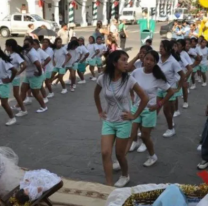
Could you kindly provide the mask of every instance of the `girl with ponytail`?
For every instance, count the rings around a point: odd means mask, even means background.
[[[137,140],[137,133],[140,126],[141,130],[141,137],[143,141],[146,146],[150,156],[144,164],[144,166],[148,167],[152,165],[157,161],[157,157],[155,153],[153,143],[150,137],[152,129],[156,126],[157,114],[157,110],[163,106],[170,98],[174,92],[171,88],[167,81],[165,74],[161,70],[159,66],[158,67],[159,56],[157,52],[152,50],[145,55],[144,60],[144,67],[136,69],[132,72],[132,76],[136,79],[137,82],[144,91],[149,98],[149,101],[146,108],[142,112],[139,117],[134,120],[133,121],[131,136],[129,143],[128,141],[127,151],[128,151],[133,141]],[[167,92],[166,97],[157,103],[157,93],[158,89],[162,89],[162,90]],[[132,111],[132,115],[136,112],[140,103],[140,99],[137,95],[133,102]]]
[[[19,106],[20,107],[13,106],[12,109],[20,111],[16,115],[17,117],[21,117],[27,115],[27,112],[22,100],[22,99],[20,96],[20,75],[26,68],[26,64],[24,60],[24,58],[21,52],[21,47],[17,44],[16,40],[12,39],[8,39],[6,42],[6,49],[9,54],[10,58],[11,58],[11,62],[15,69],[18,71],[16,76],[12,82],[13,88],[13,94]]]

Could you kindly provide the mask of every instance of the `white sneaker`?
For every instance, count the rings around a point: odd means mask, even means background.
[[[115,187],[119,187],[119,188],[123,187],[127,184],[129,183],[130,179],[130,177],[129,176],[125,177],[126,176],[121,176],[118,181],[114,184]]]
[[[26,99],[22,102],[27,105],[32,104],[32,98],[30,97],[26,97]]]
[[[79,84],[85,84],[86,82],[86,80],[82,80],[77,83]]]
[[[198,81],[200,84],[202,81],[202,80],[199,76]]]
[[[166,131],[163,135],[163,137],[171,137],[175,135],[176,133],[175,134],[175,129],[170,129],[166,130]]]
[[[73,88],[76,89],[76,84],[75,85],[74,83]]]
[[[70,82],[72,81],[68,80],[64,82],[66,83],[64,84],[70,85],[72,83]]]
[[[17,111],[21,111],[21,108],[20,107],[16,107],[15,105],[10,107],[12,108],[10,109]]]
[[[43,99],[43,100],[45,104],[49,102],[48,98],[47,97]]]
[[[49,109],[47,107],[43,108],[42,107],[35,112],[40,113],[42,113],[47,111]]]
[[[196,89],[196,84],[194,84],[189,88],[192,90]]]
[[[178,110],[179,111],[175,111],[173,117],[177,117],[181,115],[180,111]]]
[[[28,114],[28,112],[26,111],[21,111],[19,112],[14,116],[18,117],[22,117]]]
[[[94,77],[90,80],[95,81],[98,79],[95,77]]]
[[[156,163],[158,159],[156,155],[152,155],[154,156],[150,156],[147,161],[143,164],[143,166],[148,167],[149,167]]]
[[[201,144],[197,147],[197,151],[199,151],[199,153],[202,149],[202,145]]]
[[[72,86],[70,89],[71,92],[74,92],[75,90]]]
[[[119,171],[121,168],[119,163],[117,159],[113,164],[113,170],[115,171]]]
[[[141,153],[146,151],[147,149],[145,144],[143,143],[138,147],[137,152]]]
[[[16,118],[12,118],[11,120],[10,118],[6,124],[6,126],[10,126],[16,123]]]
[[[187,89],[188,94],[191,92],[189,91],[191,90]]]
[[[53,98],[54,97],[54,93],[52,92],[53,93],[49,93],[47,97],[48,98]]]
[[[202,82],[202,87],[206,87],[207,85],[207,83],[205,81],[203,84]]]
[[[183,103],[183,108],[186,109],[189,107],[188,103],[186,102]]]
[[[66,94],[68,92],[67,89],[62,89],[61,94]]]
[[[141,137],[141,132],[138,132],[137,136],[138,134],[138,137]]]
[[[129,150],[129,152],[132,152],[139,147],[139,143],[134,141],[133,141]]]
[[[207,168],[208,166],[208,161],[202,160],[202,162],[197,165],[197,168],[201,170],[203,170]]]

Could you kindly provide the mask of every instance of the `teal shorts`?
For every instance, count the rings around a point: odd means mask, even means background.
[[[86,70],[86,62],[82,62],[84,63],[79,63],[78,66],[78,70],[79,72],[83,72],[83,74]]]
[[[57,68],[56,66],[53,70],[53,72],[55,72],[61,74],[65,74],[66,73],[66,69],[64,68]]]
[[[14,79],[12,82],[13,87],[19,87],[20,85],[20,78],[16,78],[18,79]]]
[[[134,121],[133,119],[133,123],[141,124],[143,128],[144,127],[147,128],[152,128],[156,126],[157,118],[157,111],[152,111],[152,112],[147,108],[145,108],[142,113],[141,113],[139,117],[137,117]],[[137,106],[133,106],[131,110],[132,114],[135,114],[138,108]]]
[[[201,67],[197,66],[193,68],[193,73],[197,72],[197,71],[201,69],[199,68]]]
[[[199,67],[201,72],[204,73],[206,73],[208,70],[208,66],[204,65],[200,65]]]
[[[131,121],[119,122],[115,122],[103,121],[102,130],[102,134],[103,136],[108,135],[114,135],[118,138],[125,139],[129,138],[131,134],[132,124],[132,122]]]
[[[29,84],[30,88],[33,89],[40,89],[42,87],[43,81],[43,75],[42,75],[38,77],[25,77],[24,82],[25,83]]]
[[[191,74],[188,78],[187,82],[190,83],[191,81]]]
[[[175,97],[181,97],[183,95],[182,91],[182,87],[176,94],[175,92]]]
[[[96,66],[96,59],[88,59],[87,61],[86,59],[86,64],[90,65],[91,66]]]
[[[102,66],[102,61],[101,57],[96,57],[96,65],[99,66],[97,67]]]
[[[45,72],[45,79],[51,79],[52,73],[53,72]]]
[[[72,66],[73,71],[74,70],[78,70],[78,67],[79,63],[74,63]]]
[[[0,98],[4,99],[9,98],[10,94],[10,84],[9,83],[7,84],[0,84]]]
[[[157,97],[161,98],[165,98],[165,97],[167,94],[167,92],[165,91],[159,90],[157,93]],[[175,101],[176,99],[175,93],[169,100],[170,101]]]

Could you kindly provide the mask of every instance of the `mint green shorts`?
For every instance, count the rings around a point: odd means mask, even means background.
[[[157,93],[157,97],[164,98],[167,94],[167,92],[165,91],[159,90]],[[175,93],[169,100],[170,101],[175,101],[176,99]]]
[[[118,138],[125,139],[129,138],[131,134],[132,124],[132,122],[131,121],[119,122],[115,122],[103,121],[102,130],[102,134],[103,136],[108,135],[114,135]]]
[[[152,111],[152,112],[147,108],[145,108],[142,113],[141,113],[139,117],[137,117],[134,121],[133,119],[133,123],[141,124],[143,128],[144,127],[147,128],[152,128],[156,126],[157,118],[157,111]],[[132,114],[135,114],[138,108],[137,106],[133,106],[131,110]]]
[[[96,59],[94,58],[95,59],[90,59],[86,60],[86,64],[90,65],[91,66],[96,66]]]
[[[45,72],[45,79],[51,79],[52,73],[53,72]]]
[[[208,66],[204,65],[200,65],[199,67],[201,72],[206,73],[208,70]]]
[[[79,63],[74,63],[72,66],[73,71],[74,70],[78,70],[78,67]]]
[[[102,61],[101,57],[96,57],[96,65],[99,66],[97,67],[102,66]]]
[[[197,66],[193,68],[193,73],[198,72],[196,71],[200,70],[200,66]]]
[[[10,94],[10,84],[9,83],[7,84],[0,84],[0,98],[4,99],[9,98]]]
[[[175,92],[175,97],[181,97],[183,95],[182,92],[182,87],[176,94]]]
[[[14,86],[19,87],[20,85],[20,78],[16,78],[18,79],[14,79],[12,82],[13,87],[16,87]]]
[[[56,66],[53,70],[53,72],[56,72],[60,74],[65,74],[66,73],[66,69],[64,68],[57,68]]]
[[[42,87],[43,81],[43,75],[42,75],[38,77],[34,76],[36,77],[25,77],[24,82],[25,83],[29,84],[30,88],[33,89],[40,89]]]

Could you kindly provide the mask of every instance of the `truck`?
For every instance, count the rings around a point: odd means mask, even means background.
[[[56,22],[45,20],[38,15],[36,14],[30,14],[14,13],[14,14],[6,16],[3,20],[0,21],[0,32],[1,36],[5,38],[10,36],[11,35],[25,35],[28,29],[28,25],[31,24],[33,24],[35,28],[37,28],[44,25],[48,29],[50,29],[54,31],[57,31],[59,28],[58,24]]]
[[[142,18],[142,11],[141,7],[131,7],[127,8],[124,8],[120,17],[119,20],[126,20],[127,23],[135,24],[136,23],[138,19]]]

